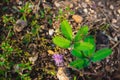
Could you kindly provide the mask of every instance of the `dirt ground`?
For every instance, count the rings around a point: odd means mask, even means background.
[[[72,26],[73,30],[73,32],[76,32],[80,26],[84,25],[88,25],[90,29],[89,34],[95,35],[97,48],[98,49],[105,47],[110,47],[113,51],[111,55],[105,59],[100,62],[96,63],[93,63],[88,67],[81,70],[75,70],[69,67],[68,69],[69,71],[69,76],[73,77],[75,78],[71,80],[120,80],[120,0],[0,0],[0,45],[1,47],[3,42],[8,42],[14,49],[14,50],[10,56],[8,56],[6,61],[9,63],[12,62],[15,64],[10,67],[10,69],[7,69],[7,74],[6,72],[7,77],[0,74],[0,80],[23,80],[21,79],[16,78],[21,74],[29,73],[29,75],[30,79],[22,79],[25,80],[58,80],[57,76],[56,75],[58,68],[54,63],[52,56],[50,53],[53,52],[62,54],[64,57],[64,62],[66,66],[75,58],[70,54],[70,49],[63,49],[58,47],[57,48],[55,44],[53,44],[52,39],[55,34],[57,34],[59,27],[61,19],[65,18],[69,21]],[[25,63],[30,62],[31,70],[26,69],[26,68],[21,71],[21,73],[14,72],[16,63],[17,64],[21,64],[19,63],[27,64]],[[25,14],[26,20],[26,22],[21,22],[23,27],[23,29],[18,27],[18,28],[13,26],[18,25],[17,21],[22,18]],[[21,8],[28,2],[32,4],[22,12]],[[0,47],[0,54],[4,54],[4,50]],[[5,20],[4,16],[8,16],[8,17],[6,21]],[[0,66],[0,71],[4,68]],[[72,17],[76,15],[79,17]],[[9,37],[10,32],[12,36]],[[35,24],[36,28],[33,28]],[[15,19],[8,18],[11,17]],[[29,13],[29,9],[30,7],[30,11]],[[0,61],[2,61],[1,57]],[[23,19],[25,19],[24,16]]]

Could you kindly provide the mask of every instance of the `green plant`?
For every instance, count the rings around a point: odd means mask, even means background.
[[[13,16],[5,15],[2,16],[2,17],[4,24],[7,24],[11,22],[11,23],[15,23],[15,20]]]
[[[12,64],[13,63],[8,61],[8,57],[12,54],[13,50],[12,46],[6,41],[7,42],[2,42],[1,47],[1,48],[3,51],[3,53],[0,53],[0,75],[5,76],[6,73],[7,75],[7,73],[10,69],[12,65]]]
[[[17,64],[13,67],[15,68],[15,72],[16,72],[21,76],[18,76],[18,79],[27,80],[31,80],[29,74],[29,72],[25,73],[22,72],[25,70],[29,71],[33,68],[30,66],[30,63],[24,63],[26,64],[22,63],[19,63],[21,64]]]
[[[31,71],[32,67],[31,68],[30,62],[26,62],[21,60],[22,61],[18,64],[15,64],[17,63],[9,58],[12,58],[14,54],[15,55],[16,55],[20,57],[22,52],[21,50],[14,47],[13,46],[14,41],[13,43],[12,41],[11,45],[9,40],[7,41],[5,41],[1,43],[2,54],[1,52],[0,55],[0,76],[2,76],[2,78],[0,78],[0,79],[4,78],[8,79],[12,77],[11,76],[10,74],[7,74],[12,71],[16,72],[17,73],[18,73],[17,79],[27,80],[31,80],[29,75],[29,71]],[[26,71],[27,69],[27,72],[23,73],[23,71]]]
[[[40,10],[40,18],[44,18],[45,16],[44,10]]]
[[[2,0],[5,2],[9,3],[11,1],[9,0]]]
[[[21,13],[22,13],[22,17],[20,17],[26,21],[26,16],[30,14],[32,12],[32,8],[29,6],[33,6],[32,5],[30,2],[26,2],[24,6],[18,11]]]
[[[72,15],[76,13],[69,8],[71,7],[67,7],[64,9],[59,9],[58,14],[56,17],[56,20],[60,20],[60,21],[64,20],[67,16],[68,15]]]
[[[70,66],[72,66],[78,69],[84,68],[84,67],[88,66],[91,62],[95,62],[100,61],[105,58],[112,53],[112,50],[108,48],[104,48],[100,50],[96,51],[96,47],[94,37],[92,35],[88,35],[89,28],[86,25],[81,27],[76,34],[77,35],[73,35],[72,31],[72,27],[71,26],[67,20],[63,20],[60,25],[61,34],[63,35],[61,35],[55,36],[53,39],[54,44],[55,44],[60,47],[63,48],[71,48],[71,54],[76,57],[76,60],[75,60],[71,62],[70,61]]]

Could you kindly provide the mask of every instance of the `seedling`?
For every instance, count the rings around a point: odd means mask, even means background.
[[[11,22],[12,23],[16,22],[15,21],[13,16],[5,15],[2,16],[2,17],[4,24],[7,24]]]
[[[75,67],[73,68],[81,69],[88,66],[91,62],[95,62],[100,61],[108,56],[112,53],[112,50],[108,48],[104,48],[97,51],[96,52],[96,47],[94,37],[92,35],[88,35],[89,28],[86,25],[81,27],[76,34],[75,36],[72,32],[72,28],[71,26],[67,20],[63,20],[60,25],[61,34],[63,35],[61,35],[55,36],[53,39],[54,44],[55,44],[60,47],[63,48],[68,49],[66,48],[71,48],[71,54],[76,57],[76,60],[75,60],[71,62],[70,61],[70,66]]]
[[[25,2],[27,3],[18,11],[22,13],[22,17],[20,17],[26,21],[26,19],[27,21],[26,16],[31,13],[29,12],[32,12],[32,8],[29,6],[33,5],[29,2]]]
[[[65,19],[67,17],[65,16],[69,14],[70,15],[76,14],[74,13],[75,12],[71,10],[70,7],[66,7],[63,11],[63,9],[59,9],[58,14],[56,17],[56,20],[60,20],[61,21]]]
[[[12,47],[13,41],[11,45],[9,41],[4,41],[3,43],[2,41],[1,47],[0,48],[1,48],[3,53],[0,54],[0,74],[3,78],[4,76],[7,80],[9,77],[8,73],[11,71],[11,68],[15,68],[12,70],[16,72],[19,74],[18,78],[24,80],[22,79],[26,80],[30,80],[29,76],[29,72],[23,73],[24,70],[26,70],[30,71],[31,70],[31,66],[30,63],[25,63],[21,62],[21,63],[16,65],[15,62],[10,60],[9,58],[13,56],[12,55],[16,52],[16,53],[21,53],[22,51],[16,48],[14,49],[13,45]],[[0,80],[1,80],[1,76],[0,78]],[[19,55],[21,54],[17,54]]]

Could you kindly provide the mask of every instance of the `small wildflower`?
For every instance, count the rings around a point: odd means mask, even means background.
[[[56,65],[59,67],[59,66],[63,66],[63,55],[58,54],[54,54],[52,57],[54,60]]]

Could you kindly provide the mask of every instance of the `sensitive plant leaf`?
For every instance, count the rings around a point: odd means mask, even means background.
[[[95,40],[93,36],[91,35],[87,36],[84,40],[86,42],[88,42],[94,45],[95,45]]]
[[[90,64],[91,63],[90,60],[86,59],[84,59],[84,67],[88,67]]]
[[[105,48],[98,50],[94,55],[92,59],[93,62],[96,62],[101,60],[105,58],[111,54],[112,52],[112,50],[108,48]]]
[[[83,41],[79,42],[78,42],[74,44],[74,48],[77,50],[79,50],[84,51],[89,50],[93,48],[93,45],[91,43],[87,42],[81,42]]]
[[[73,60],[75,61],[70,62],[70,66],[71,66],[75,68],[80,69],[84,68],[84,60],[82,59],[76,59],[78,60]]]
[[[72,55],[79,58],[83,58],[83,56],[81,52],[75,49],[74,48],[71,52]]]
[[[85,37],[88,33],[89,29],[88,26],[84,25],[86,26],[81,27],[77,33],[74,39],[75,42],[79,41]]]
[[[92,44],[93,46],[94,47],[88,50],[84,51],[83,52],[89,56],[93,55],[91,54],[94,53],[96,48],[95,41],[94,37],[91,35],[89,36],[87,36],[84,40],[84,42],[88,42]]]
[[[67,20],[64,20],[60,25],[61,31],[64,36],[69,40],[72,40],[72,30],[71,26]]]
[[[53,39],[54,44],[56,44],[58,46],[62,48],[66,48],[70,47],[70,43],[72,43],[70,41],[60,36],[55,36]]]

